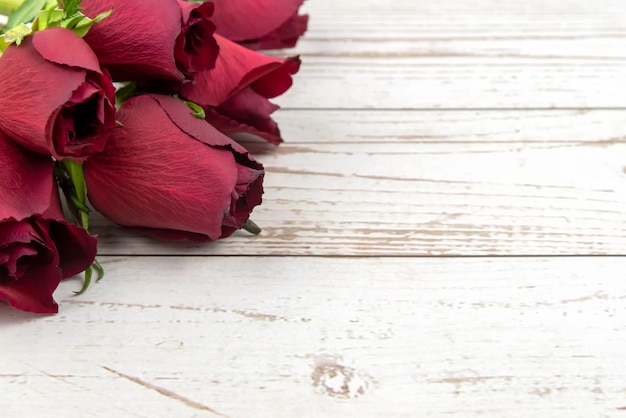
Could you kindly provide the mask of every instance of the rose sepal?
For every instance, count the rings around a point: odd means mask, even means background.
[[[40,11],[32,26],[32,31],[43,30],[50,27],[62,27],[71,30],[79,36],[84,37],[92,26],[111,15],[112,9],[100,13],[92,18],[88,17],[82,13],[82,9],[78,6],[82,0],[63,1],[59,0],[58,7],[54,7],[53,3],[51,8],[49,2],[44,9]]]
[[[21,24],[29,22],[36,18],[39,12],[50,3],[54,4],[56,3],[49,0],[1,0],[0,14],[5,14],[9,16],[7,23],[0,31],[0,33],[5,33],[9,30]]]

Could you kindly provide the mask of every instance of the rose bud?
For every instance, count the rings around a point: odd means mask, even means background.
[[[83,0],[80,6],[84,8],[83,13],[92,18],[102,12],[113,10],[110,16],[93,26],[84,38],[96,53],[103,67],[109,69],[115,81],[141,81],[153,79],[159,79],[181,81],[186,78],[192,78],[196,72],[213,67],[218,51],[217,44],[213,38],[214,24],[209,20],[214,10],[214,5],[210,2],[202,3],[179,0],[160,0],[158,4],[152,1],[130,0]]]
[[[117,114],[123,126],[110,131],[106,149],[88,160],[84,166],[89,198],[94,207],[106,217],[119,225],[134,228],[140,232],[160,239],[204,242],[228,236],[245,224],[253,207],[261,203],[263,167],[249,156],[246,150],[212,127],[205,121],[194,116],[188,106],[173,97],[158,95],[136,96],[125,103]]]
[[[15,308],[36,313],[55,313],[59,309],[52,296],[61,279],[73,276],[83,271],[92,264],[96,254],[96,239],[88,234],[83,228],[67,223],[63,218],[57,188],[53,176],[53,162],[50,157],[34,153],[23,148],[0,132],[0,217],[0,300],[5,300]]]
[[[216,25],[218,34],[249,48],[254,49],[273,49],[293,47],[297,42],[298,38],[306,31],[308,22],[308,15],[298,15],[298,11],[304,0],[214,0],[216,7],[212,20]],[[249,18],[254,15],[254,19]]]
[[[245,48],[216,34],[216,38],[220,47],[220,52],[214,69],[199,73],[193,83],[187,83],[181,87],[181,96],[206,108],[206,120],[224,133],[247,133],[256,135],[274,144],[278,144],[282,141],[277,124],[269,115],[279,107],[268,101],[268,98],[276,97],[290,88],[292,84],[292,75],[299,71],[300,61],[298,56],[284,59],[274,58]]]
[[[69,30],[61,28],[50,28],[26,37],[20,45],[10,45],[0,59],[0,129],[13,139],[28,149],[60,159],[68,158],[77,161],[82,161],[92,153],[103,149],[105,138],[96,134],[115,126],[115,90],[107,73],[101,70],[95,54],[80,37]]]

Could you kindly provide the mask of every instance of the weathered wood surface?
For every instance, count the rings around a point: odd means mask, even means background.
[[[289,111],[281,114],[290,141],[277,148],[248,144],[267,168],[265,203],[253,213],[253,220],[263,228],[263,233],[255,238],[243,232],[230,239],[208,245],[170,245],[137,236],[106,222],[96,221],[94,231],[101,235],[101,254],[316,255],[482,255],[626,254],[626,144],[623,136],[626,132],[626,111],[448,112],[332,112]]]
[[[265,203],[252,216],[265,229],[258,238],[241,233],[226,241],[202,246],[165,244],[132,235],[97,218],[93,229],[100,234],[100,257],[108,274],[79,298],[71,294],[81,286],[77,279],[64,282],[55,295],[62,308],[58,316],[35,317],[0,306],[0,416],[24,416],[253,417],[620,417],[626,414],[626,138],[626,10],[622,0],[463,0],[375,0],[351,1],[309,0],[304,8],[312,15],[309,34],[294,50],[305,60],[292,91],[277,100],[284,108],[276,114],[287,142],[278,149],[247,143],[267,168]]]
[[[626,110],[520,110],[498,111],[474,110],[457,111],[437,110],[406,110],[402,111],[386,110],[302,110],[284,109],[275,113],[275,118],[278,122],[286,142],[282,145],[331,143],[336,144],[349,143],[357,144],[379,143],[383,144],[408,143],[422,144],[427,143],[463,144],[468,143],[512,143],[535,146],[539,143],[549,146],[559,143],[574,144],[588,143],[596,145],[626,142]]]
[[[452,0],[432,2],[408,0],[364,1],[344,1],[316,0],[307,2],[306,7],[313,17],[308,35],[296,50],[307,61],[295,86],[280,102],[287,107],[316,108],[493,108],[626,107],[626,8],[621,0],[604,0],[593,2],[560,0],[544,1]]]
[[[623,278],[626,258],[508,258],[475,259],[230,257],[103,257],[108,276],[79,298],[71,295],[78,281],[65,282],[57,293],[62,309],[57,317],[37,318],[0,306],[3,341],[0,376],[0,409],[9,416],[57,416],[208,416],[288,418],[295,417],[465,417],[472,416],[517,417],[540,416],[560,417],[623,416],[625,407],[626,283]]]

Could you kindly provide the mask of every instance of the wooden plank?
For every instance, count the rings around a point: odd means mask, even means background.
[[[547,38],[572,37],[581,37],[583,41],[595,37],[619,37],[626,34],[626,13],[621,0],[599,0],[592,3],[579,0],[530,0],[522,2],[511,0],[470,0],[461,2],[457,0],[443,0],[436,2],[405,0],[372,0],[335,2],[331,0],[311,0],[305,2],[303,10],[311,15],[306,39],[312,40],[343,40],[347,38],[357,42],[364,40],[377,41],[383,39],[403,39],[420,40],[431,38],[467,39],[487,37],[492,39],[521,37],[530,40],[539,36]]]
[[[305,8],[311,15],[310,30],[296,49],[286,53],[300,53],[305,61],[293,89],[276,101],[287,108],[372,108],[395,109],[434,108],[513,108],[626,107],[626,13],[620,0],[607,0],[591,3],[560,0],[527,2],[483,0],[468,2],[449,0],[444,2],[386,1],[344,2],[318,0],[306,2]]]
[[[253,213],[253,219],[265,230],[256,238],[242,232],[226,240],[208,245],[186,244],[163,244],[136,236],[98,219],[94,220],[94,231],[100,234],[100,253],[106,255],[134,254],[292,255],[500,255],[626,254],[626,143],[617,139],[609,141],[570,143],[437,142],[423,143],[364,143],[356,145],[351,143],[288,144],[257,155],[267,168],[265,203]]]
[[[626,357],[625,258],[528,259],[284,258],[102,257],[108,276],[79,298],[71,295],[80,286],[77,281],[64,282],[56,294],[62,308],[59,316],[35,317],[0,306],[0,325],[3,337],[0,360],[0,407],[7,416],[47,417],[52,409],[57,416],[100,416],[357,417],[471,416],[516,417],[540,416],[561,417],[622,416],[625,406]]]
[[[614,60],[555,58],[516,58],[492,57],[462,58],[448,57],[420,57],[392,58],[384,56],[354,58],[340,54],[336,57],[309,57],[303,55],[304,64],[291,90],[274,101],[285,108],[394,109],[481,109],[536,108],[540,109],[563,108],[626,108],[626,67],[624,59]],[[626,51],[626,39],[618,51]]]
[[[626,139],[626,111],[618,110],[609,111],[575,110],[546,110],[488,111],[474,110],[450,112],[438,110],[418,111],[352,110],[289,110],[283,109],[276,112],[274,117],[278,122],[287,145],[329,143],[335,144],[344,143],[362,144],[371,143],[389,144],[402,143],[443,143],[454,144],[471,142],[476,143],[497,142],[506,143],[523,142],[529,145],[564,143],[572,144],[591,143],[597,144],[619,142]],[[258,144],[252,150],[259,150]]]

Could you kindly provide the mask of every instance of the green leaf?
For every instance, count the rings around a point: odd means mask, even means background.
[[[187,105],[193,112],[192,114],[196,117],[201,119],[205,119],[206,115],[204,109],[199,105],[193,102],[185,100],[181,98],[177,95],[172,96],[179,100]]]
[[[57,0],[59,8],[63,10],[65,18],[68,18],[78,13],[82,10],[79,6],[82,0]]]
[[[85,275],[83,284],[82,288],[78,291],[74,291],[74,294],[78,296],[78,295],[82,295],[88,288],[91,282],[93,271],[92,265],[85,270]]]
[[[6,25],[2,29],[2,33],[5,33],[9,30],[21,24],[29,22],[33,20],[46,4],[48,0],[27,0],[13,12],[11,14]]]
[[[119,108],[124,102],[134,96],[137,86],[135,82],[126,82],[121,84],[123,85],[117,89],[115,93],[116,102],[116,106]]]
[[[92,19],[83,15],[82,13],[77,14],[66,21],[62,21],[62,26],[72,30],[79,36],[84,37],[88,32],[93,25],[110,16],[113,10],[112,9],[99,14]]]
[[[101,280],[104,276],[105,272],[104,269],[97,259],[94,259],[92,266],[96,271],[98,274],[98,276],[96,280],[97,282]]]
[[[0,57],[1,57],[3,53],[10,44],[5,41],[4,39],[5,38],[0,36]]]
[[[82,14],[77,14],[77,15],[66,18],[62,20],[60,26],[66,28],[70,29],[76,26],[84,17]]]
[[[40,12],[38,16],[33,25],[33,30],[37,31],[39,30],[43,30],[49,27],[57,27],[61,21],[63,17],[63,11],[56,9],[46,10]]]
[[[108,17],[112,14],[113,10],[114,9],[110,9],[110,10],[103,12],[99,14],[92,19],[89,20],[94,23],[94,24],[99,22],[104,19]]]
[[[96,282],[100,281],[104,276],[104,269],[100,263],[94,258],[93,264],[85,270],[85,275],[83,284],[82,288],[78,291],[74,291],[74,294],[78,296],[84,293],[88,288],[92,280],[92,276],[94,271],[94,269],[97,274]]]
[[[2,43],[0,46],[0,50],[5,51],[9,44],[15,43],[19,45],[25,37],[31,34],[31,29],[23,23],[8,31],[3,35],[1,35]]]

